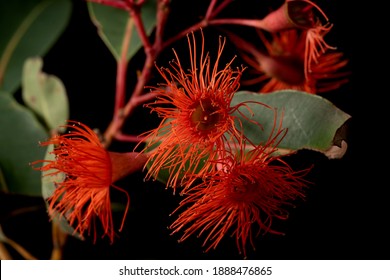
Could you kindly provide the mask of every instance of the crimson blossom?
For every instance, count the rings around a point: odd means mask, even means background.
[[[186,240],[192,235],[199,237],[205,236],[203,244],[206,252],[216,248],[225,235],[234,236],[239,253],[246,257],[246,249],[248,241],[254,249],[254,237],[267,233],[280,234],[282,233],[271,228],[274,219],[286,220],[288,216],[287,207],[293,205],[292,200],[304,197],[304,190],[309,182],[303,178],[311,168],[295,172],[280,156],[274,155],[277,151],[277,146],[286,133],[286,129],[279,129],[265,144],[252,147],[244,140],[239,143],[237,151],[226,158],[220,160],[221,169],[208,173],[203,182],[192,188],[181,202],[179,206],[172,214],[180,213],[178,217],[171,225],[172,234],[183,232],[179,242]]]
[[[318,94],[334,90],[340,87],[349,81],[348,77],[350,73],[344,69],[349,60],[343,59],[343,53],[330,50],[319,53],[315,61],[311,61],[309,66],[310,70],[305,69],[306,45],[306,41],[307,31],[301,31],[294,29],[272,33],[269,40],[264,33],[259,30],[258,34],[267,51],[263,51],[249,42],[230,33],[230,37],[237,46],[241,53],[243,58],[250,67],[248,73],[252,74],[253,78],[241,81],[246,85],[261,85],[259,92],[263,93],[267,93],[279,90],[290,89],[308,92],[314,94]]]
[[[146,145],[143,151],[149,153],[147,179],[157,178],[162,170],[168,170],[167,187],[171,186],[175,191],[180,185],[183,194],[193,182],[187,178],[187,174],[195,173],[201,175],[215,168],[213,161],[224,156],[226,148],[232,142],[244,137],[241,132],[240,122],[238,117],[232,114],[237,111],[243,116],[239,109],[244,103],[231,106],[232,98],[240,86],[239,82],[244,68],[231,69],[234,58],[220,70],[218,69],[226,39],[219,39],[219,46],[216,61],[212,65],[210,55],[204,51],[204,38],[202,33],[201,51],[198,59],[195,36],[193,32],[191,36],[187,36],[190,56],[190,69],[187,73],[183,67],[176,52],[174,51],[176,60],[171,62],[171,69],[160,68],[159,71],[165,81],[152,91],[157,95],[156,101],[147,105],[152,111],[157,113],[162,119],[161,124],[155,129],[147,133],[144,139]],[[258,103],[262,106],[270,107],[261,103]]]
[[[130,199],[127,192],[112,183],[141,168],[146,160],[145,156],[134,153],[121,153],[109,152],[104,148],[95,132],[87,126],[81,123],[69,121],[69,125],[61,126],[69,131],[62,135],[54,135],[48,141],[42,142],[40,146],[48,146],[53,145],[53,150],[49,153],[54,155],[54,159],[38,160],[32,163],[33,168],[43,172],[43,176],[53,180],[55,187],[53,193],[47,198],[49,215],[51,219],[64,217],[74,229],[74,233],[84,238],[85,232],[89,234],[93,231],[95,242],[97,235],[97,225],[99,220],[103,231],[102,237],[107,236],[113,242],[115,234],[111,207],[110,194],[111,187],[124,193],[128,199],[120,230],[122,230],[124,222],[129,206]]]

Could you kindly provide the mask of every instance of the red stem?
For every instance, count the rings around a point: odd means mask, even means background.
[[[229,4],[234,0],[225,0],[212,12],[211,8],[212,2],[210,5],[207,13],[205,18],[208,20],[215,17]]]
[[[156,28],[155,41],[154,46],[157,52],[160,48],[162,44],[163,34],[164,36],[164,31],[170,10],[169,7],[169,0],[159,0],[158,3],[156,21]]]
[[[131,10],[130,14],[133,19],[139,35],[142,43],[145,49],[145,51],[152,48],[152,46],[149,39],[144,26],[139,8],[138,7],[136,8]]]
[[[124,142],[130,142],[137,143],[142,141],[146,138],[136,135],[127,135],[123,134],[120,132],[119,132],[115,135],[115,139]]]
[[[127,50],[122,49],[122,57],[118,67],[117,87],[117,98],[115,116],[104,133],[105,145],[108,147],[117,134],[119,138],[124,138],[120,131],[125,121],[131,114],[137,106],[155,97],[153,93],[146,94],[141,97],[145,86],[151,75],[154,64],[156,58],[162,50],[175,41],[183,37],[188,33],[207,26],[209,19],[216,16],[232,0],[227,0],[221,4],[213,11],[216,1],[212,1],[207,11],[205,19],[198,23],[190,27],[164,42],[162,40],[163,31],[169,11],[168,1],[164,0],[158,0],[157,25],[156,39],[154,45],[152,46],[144,27],[140,13],[139,6],[133,6],[130,12],[131,18],[133,19],[139,35],[144,47],[146,57],[143,69],[140,76],[139,76],[131,97],[125,106],[123,107],[125,92],[125,84],[127,61],[124,67],[123,53],[127,54]]]
[[[184,30],[167,40],[162,44],[161,45],[161,49],[163,49],[167,47],[174,42],[181,38],[186,36],[187,34],[197,30],[201,28],[204,28],[211,24],[213,18],[217,16],[232,0],[227,0],[222,3],[215,9],[214,8],[215,4],[216,6],[216,1],[212,0],[208,8],[205,16],[203,20],[195,24]]]
[[[217,2],[217,0],[212,0],[207,10],[205,17],[207,19],[211,18],[212,13],[215,6]]]
[[[121,55],[120,59],[117,63],[116,91],[116,97],[114,111],[114,119],[118,118],[121,113],[120,111],[124,106],[126,90],[126,78],[128,61],[127,58],[127,52],[129,47],[129,43],[131,39],[133,26],[134,22],[130,16],[128,20],[126,26],[125,33],[122,44]]]

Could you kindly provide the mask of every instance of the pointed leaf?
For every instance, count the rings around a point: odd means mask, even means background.
[[[124,10],[91,2],[88,2],[88,8],[91,19],[98,29],[98,34],[110,50],[117,61],[119,61],[121,56],[122,51],[123,39],[124,39],[127,25],[132,25],[131,30],[131,36],[129,46],[127,53],[127,60],[130,60],[140,48],[142,44],[133,20],[128,12]],[[144,24],[147,34],[150,35],[156,24],[156,0],[147,1],[142,5],[141,12],[142,21]]]
[[[69,110],[68,101],[65,88],[61,80],[54,76],[45,74],[41,71],[43,63],[42,59],[39,57],[27,59],[23,67],[22,87],[22,96],[25,103],[28,106],[39,116],[43,119],[45,123],[50,130],[55,130],[61,125],[65,124],[69,117]]]
[[[14,193],[35,196],[41,196],[41,186],[40,173],[32,169],[29,163],[43,158],[45,152],[39,147],[38,142],[44,140],[48,137],[46,131],[36,118],[32,112],[15,101],[10,94],[0,94],[0,167],[4,181],[1,189],[5,189],[9,192]]]
[[[56,41],[65,28],[71,15],[71,0],[31,0],[27,1],[21,0],[14,0],[12,1],[0,1],[0,88],[7,92],[14,93],[20,85],[22,73],[22,69],[24,62],[28,57],[44,55]]]
[[[325,153],[335,145],[334,140],[337,132],[351,116],[339,109],[329,101],[321,96],[310,94],[305,92],[290,90],[283,90],[265,94],[244,91],[236,93],[232,102],[232,106],[236,105],[242,102],[251,101],[261,102],[277,109],[279,114],[278,119],[283,115],[283,127],[288,128],[288,132],[280,144],[278,148],[294,151],[301,149],[311,149]],[[270,134],[274,125],[274,112],[264,106],[253,103],[248,104],[248,106],[254,114],[253,118],[250,112],[241,107],[241,111],[245,113],[247,117],[258,122],[263,125],[264,131],[260,131],[259,127],[241,117],[244,127],[245,135],[255,143],[261,143],[266,141]],[[336,142],[340,142],[339,138]]]

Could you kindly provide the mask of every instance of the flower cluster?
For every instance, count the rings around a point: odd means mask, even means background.
[[[192,188],[187,197],[183,200],[175,211],[183,210],[177,219],[170,227],[174,233],[184,230],[184,234],[178,241],[183,241],[193,234],[206,235],[203,245],[207,246],[206,251],[216,247],[225,235],[234,236],[239,252],[246,256],[246,247],[248,240],[254,249],[253,238],[261,233],[281,233],[271,228],[273,219],[284,219],[288,218],[288,211],[282,207],[291,204],[291,201],[304,196],[304,189],[308,183],[304,178],[309,169],[297,172],[292,170],[289,165],[278,156],[273,155],[277,150],[277,145],[287,131],[280,128],[266,143],[249,148],[246,141],[241,141],[234,152],[227,157],[220,160],[219,164],[220,168],[207,174],[203,182]],[[257,228],[257,233],[253,234],[254,228]]]
[[[189,73],[185,73],[175,52],[177,60],[172,63],[173,73],[168,69],[159,69],[167,84],[153,89],[157,96],[156,102],[148,104],[162,119],[161,125],[145,136],[146,147],[149,157],[147,165],[148,169],[147,178],[157,178],[162,170],[168,170],[167,187],[181,188],[180,194],[186,197],[174,213],[184,210],[170,228],[176,233],[185,228],[184,235],[178,240],[183,241],[196,232],[206,235],[204,245],[208,249],[215,248],[223,237],[229,233],[235,236],[238,249],[246,256],[247,240],[253,245],[252,227],[256,224],[260,232],[268,232],[277,233],[271,227],[273,218],[283,219],[287,218],[287,212],[283,207],[295,199],[304,195],[303,190],[307,182],[302,178],[309,170],[295,172],[277,154],[277,148],[287,131],[282,125],[282,121],[277,125],[277,109],[262,103],[256,103],[274,112],[274,127],[265,143],[253,143],[245,136],[245,132],[239,118],[232,114],[237,110],[242,118],[250,119],[238,108],[248,104],[242,103],[231,107],[231,100],[238,87],[242,70],[232,71],[230,62],[221,71],[216,70],[225,42],[220,40],[217,62],[212,67],[208,54],[205,54],[203,36],[199,66],[196,60],[196,44],[194,35],[188,41],[191,58],[191,68]],[[261,124],[257,123],[258,133],[263,133]]]
[[[190,70],[185,70],[183,61],[174,49],[174,58],[168,68],[156,67],[164,82],[154,86],[147,86],[151,91],[140,98],[140,92],[136,92],[129,106],[122,106],[123,96],[117,96],[116,112],[127,115],[134,104],[146,103],[145,107],[157,114],[161,121],[159,126],[140,135],[137,140],[142,139],[131,153],[110,153],[94,132],[85,125],[71,121],[63,127],[70,131],[62,135],[55,135],[40,145],[53,147],[52,158],[33,162],[34,168],[54,178],[55,191],[47,198],[49,215],[53,218],[64,217],[77,234],[93,233],[95,241],[98,221],[103,229],[103,236],[107,236],[113,242],[115,234],[111,209],[110,191],[119,190],[127,196],[128,201],[120,229],[121,231],[129,205],[129,196],[127,191],[115,186],[115,182],[136,171],[146,170],[145,180],[158,179],[164,182],[166,187],[179,192],[183,199],[172,215],[178,217],[169,227],[173,234],[183,233],[178,241],[184,241],[193,235],[204,236],[205,250],[215,249],[223,238],[228,235],[234,237],[239,252],[247,257],[247,245],[255,246],[254,238],[261,233],[281,233],[271,227],[274,219],[287,219],[288,209],[296,199],[305,197],[305,189],[311,183],[304,179],[310,168],[298,171],[292,169],[278,148],[289,131],[283,124],[283,114],[278,114],[283,110],[262,102],[251,100],[236,104],[232,102],[241,85],[259,85],[258,93],[268,93],[288,89],[318,94],[336,89],[348,82],[349,72],[343,70],[348,61],[325,42],[323,38],[332,28],[324,12],[313,2],[306,0],[286,0],[280,8],[268,14],[265,18],[256,20],[233,19],[225,20],[214,18],[229,0],[215,8],[216,0],[211,4],[206,17],[209,25],[237,24],[255,27],[262,49],[242,36],[226,31],[228,37],[236,46],[246,66],[234,68],[235,56],[221,67],[226,38],[219,36],[217,53],[214,59],[205,49],[205,36],[200,27],[200,48],[194,30],[187,33]],[[142,6],[143,1],[108,1],[94,1],[132,12]],[[106,136],[128,139],[116,130],[126,118],[117,114]],[[263,124],[254,106],[258,106],[274,115],[273,123]],[[257,134],[268,134],[263,137],[267,141],[255,141],[247,135],[245,122],[255,127]],[[155,53],[160,49],[146,43],[146,36],[141,36],[150,53]],[[150,72],[143,72],[139,79],[147,78]],[[243,79],[247,72],[255,77]],[[64,174],[63,178],[57,181],[57,174]],[[264,130],[265,125],[271,126],[272,130]],[[124,87],[117,91],[123,94]],[[142,145],[142,151],[135,152]]]

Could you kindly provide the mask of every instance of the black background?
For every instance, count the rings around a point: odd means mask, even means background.
[[[359,14],[351,9],[350,1],[337,1],[324,0],[316,2],[327,14],[334,27],[327,37],[329,43],[337,46],[349,60],[348,68],[352,71],[350,82],[339,90],[323,95],[352,116],[348,134],[348,149],[345,156],[338,160],[329,160],[321,154],[311,151],[301,151],[288,159],[293,168],[299,169],[315,164],[308,178],[312,183],[304,201],[297,201],[295,208],[290,209],[289,220],[274,223],[275,229],[285,232],[285,236],[267,235],[256,238],[256,251],[248,249],[248,259],[389,259],[389,232],[385,226],[388,221],[384,189],[388,186],[380,180],[381,164],[366,156],[375,150],[375,141],[369,136],[374,134],[364,116],[369,112],[358,105],[369,89],[374,92],[373,86],[366,86],[371,80],[366,65],[372,61],[367,59],[370,49],[366,48],[365,41],[368,37],[367,26],[357,29],[357,25],[363,23]],[[143,182],[143,173],[139,172],[117,183],[130,193],[131,209],[127,216],[124,230],[119,233],[114,244],[110,245],[108,239],[98,240],[95,245],[89,238],[84,242],[70,236],[64,250],[64,259],[242,259],[236,249],[234,240],[227,235],[215,250],[204,253],[201,246],[203,239],[194,236],[182,243],[177,242],[178,236],[172,236],[167,228],[173,220],[169,215],[181,198],[174,195],[161,184],[156,182]],[[111,120],[114,102],[116,63],[113,57],[97,34],[96,29],[89,18],[85,1],[74,1],[72,17],[65,32],[44,58],[44,71],[60,78],[66,87],[70,102],[71,118],[103,131]],[[1,205],[4,232],[22,245],[40,259],[49,259],[51,251],[51,230],[43,200],[1,195]],[[167,37],[196,22],[207,6],[208,1],[173,1],[171,14],[166,33]],[[257,11],[263,12],[265,7],[278,7],[282,1],[261,1],[247,0],[233,2],[223,15],[255,15]],[[139,108],[125,125],[125,131],[135,134],[155,126],[158,120],[145,109]],[[144,56],[141,51],[129,64],[128,85],[128,95],[135,80],[135,69],[141,69]],[[39,210],[8,219],[6,213],[25,205],[38,205]],[[173,54],[170,46],[158,59],[157,64],[166,67]],[[204,30],[207,37],[215,43],[222,30],[211,27]],[[109,149],[119,151],[132,151],[133,145],[115,142]],[[234,47],[228,43],[223,53],[229,58],[236,54]],[[185,39],[171,46],[176,49],[188,47]],[[115,221],[118,226],[123,213],[115,213]],[[113,198],[125,202],[123,197],[113,192]],[[149,84],[159,81],[156,74]]]

